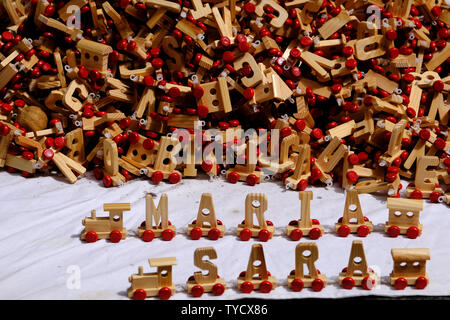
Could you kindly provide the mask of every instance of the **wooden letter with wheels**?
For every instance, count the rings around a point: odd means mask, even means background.
[[[138,229],[138,236],[147,242],[151,241],[156,237],[160,237],[166,241],[170,241],[176,234],[176,227],[172,225],[168,219],[168,198],[167,194],[162,194],[159,202],[156,208],[151,194],[147,194],[145,198],[146,202],[146,219],[141,225]]]
[[[239,290],[244,293],[249,293],[255,290],[259,290],[263,293],[269,293],[276,285],[276,279],[272,276],[267,271],[263,248],[261,244],[254,244],[251,251],[249,260],[247,270],[242,272],[239,276],[237,281],[237,285]]]
[[[438,157],[434,156],[423,156],[417,159],[417,166],[416,170],[415,183],[414,187],[408,186],[406,190],[406,196],[416,199],[426,198],[430,197],[431,193],[435,192],[444,193],[442,189],[439,186],[438,181],[437,174],[436,170],[427,170],[428,166],[437,166],[440,162]]]
[[[427,286],[429,277],[426,272],[426,261],[430,259],[430,250],[427,248],[406,248],[404,249],[392,249],[391,252],[394,263],[394,267],[392,272],[390,275],[390,283],[398,290],[402,290],[409,285],[414,285],[418,289],[423,289]]]
[[[373,225],[371,221],[369,221],[367,217],[363,216],[361,206],[358,195],[358,191],[354,189],[350,190],[347,190],[345,207],[343,216],[335,225],[335,230],[339,236],[344,237],[351,233],[357,233],[359,237],[364,237],[368,235],[373,229]]]
[[[367,290],[371,290],[376,284],[378,280],[378,276],[372,269],[368,267],[365,255],[362,241],[358,240],[353,240],[352,245],[351,252],[348,265],[339,275],[338,281],[341,286],[345,289],[349,290],[356,286],[360,286]]]
[[[288,287],[292,290],[298,292],[305,288],[311,288],[317,292],[322,290],[327,285],[327,279],[325,274],[321,274],[319,270],[316,269],[315,262],[318,258],[318,248],[316,243],[300,243],[296,246],[295,255],[295,270],[292,270],[288,278]],[[309,274],[305,274],[304,269],[304,265],[307,265]]]
[[[81,234],[81,239],[87,241],[88,243],[95,242],[99,239],[110,239],[111,242],[116,243],[122,239],[126,239],[127,233],[126,228],[123,227],[123,212],[130,210],[130,203],[104,203],[104,211],[109,212],[109,217],[97,217],[95,209],[91,211],[91,216],[82,220],[82,224],[86,227]]]
[[[423,208],[423,200],[387,198],[387,206],[389,210],[389,217],[385,227],[385,232],[391,237],[396,237],[400,234],[406,234],[408,238],[415,239],[422,233],[422,224],[420,224],[419,219],[420,212]]]
[[[262,241],[266,241],[270,239],[273,235],[275,228],[271,222],[265,220],[264,212],[267,210],[268,202],[267,198],[265,194],[252,194],[247,195],[245,202],[245,219],[242,223],[238,225],[237,229],[237,233],[241,240],[248,241],[252,237],[258,237]],[[258,225],[254,225],[253,222],[254,215],[255,213],[258,221]]]
[[[147,174],[151,178],[154,183],[158,183],[164,179],[168,179],[170,183],[178,183],[181,179],[181,173],[175,169],[177,165],[177,160],[175,156],[179,150],[180,146],[179,140],[172,137],[161,137],[160,142],[159,149],[154,163],[153,168],[147,168],[148,171]]]
[[[309,144],[303,144],[298,147],[298,152],[299,154],[297,158],[295,167],[293,175],[287,178],[286,178],[285,182],[286,186],[294,190],[304,190],[308,183],[308,179],[311,174],[310,170],[311,152],[311,148]]]
[[[188,279],[187,284],[188,293],[190,293],[195,297],[201,297],[204,292],[212,292],[216,296],[222,295],[226,287],[226,283],[224,279],[219,277],[217,271],[217,266],[208,260],[203,259],[206,255],[210,259],[216,259],[217,255],[216,250],[212,247],[205,247],[203,248],[197,248],[194,253],[194,265],[202,270],[208,271],[208,273],[204,274],[200,271],[194,272],[194,275]]]
[[[128,279],[131,284],[130,288],[128,288],[127,293],[128,297],[137,300],[143,300],[147,297],[158,296],[162,299],[165,300],[169,299],[175,292],[175,286],[172,280],[172,266],[177,264],[177,259],[173,256],[168,258],[154,258],[148,260],[151,267],[157,267],[157,271],[152,273],[143,273],[143,267],[139,265],[137,274],[132,274]]]
[[[313,191],[303,191],[299,193],[299,198],[301,201],[301,215],[300,220],[292,220],[286,228],[287,234],[292,240],[296,241],[300,240],[302,236],[308,236],[314,240],[318,239],[324,232],[324,228],[317,219],[310,219],[310,202],[313,198]]]
[[[220,220],[216,219],[212,196],[210,193],[203,193],[202,195],[197,217],[198,218],[188,225],[188,233],[193,240],[197,240],[203,236],[207,236],[211,240],[216,240],[223,236],[225,231],[225,227]]]

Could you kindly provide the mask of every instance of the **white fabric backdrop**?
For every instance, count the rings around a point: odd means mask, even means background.
[[[449,249],[450,209],[444,204],[432,204],[426,201],[421,217],[424,233],[414,241],[405,237],[389,238],[383,232],[388,213],[385,196],[359,195],[363,212],[374,224],[374,232],[363,238],[352,235],[342,239],[334,233],[334,224],[342,214],[345,200],[343,191],[339,188],[307,188],[314,191],[311,215],[324,225],[327,233],[317,241],[320,256],[315,266],[328,276],[328,286],[318,293],[305,289],[299,293],[288,291],[286,277],[294,267],[295,242],[287,238],[284,231],[288,221],[299,218],[300,204],[297,192],[286,191],[281,182],[265,182],[254,187],[241,183],[233,185],[223,180],[210,182],[206,179],[184,180],[176,186],[164,183],[154,187],[149,180],[134,180],[119,188],[106,189],[89,174],[72,186],[59,177],[37,177],[28,179],[1,171],[0,182],[1,231],[0,236],[0,299],[127,299],[128,278],[142,264],[145,272],[154,271],[148,264],[147,259],[153,257],[175,256],[179,263],[174,268],[174,281],[178,292],[170,299],[189,299],[185,287],[186,280],[196,269],[193,264],[193,252],[197,247],[214,246],[218,254],[217,264],[219,273],[227,282],[228,288],[219,299],[235,299],[249,297],[278,298],[327,297],[343,297],[374,294],[386,296],[405,295],[450,295]],[[249,296],[241,293],[236,289],[236,277],[246,268],[251,246],[256,240],[242,242],[235,234],[237,224],[243,220],[245,195],[251,192],[267,193],[269,204],[265,217],[277,226],[274,238],[263,244],[268,270],[277,278],[277,288],[269,294],[254,292]],[[389,285],[389,274],[392,270],[391,248],[423,248],[431,248],[431,259],[427,266],[430,283],[424,291],[411,287],[398,292]],[[103,240],[90,244],[80,241],[79,236],[83,228],[80,221],[96,208],[98,216],[103,216],[103,203],[131,202],[131,211],[125,213],[124,218],[129,237],[117,244]],[[166,192],[169,198],[169,219],[177,228],[178,235],[169,243],[156,238],[148,244],[137,237],[137,227],[144,220],[145,210],[144,195],[148,192],[159,194]],[[363,239],[368,264],[381,275],[381,285],[370,292],[356,287],[352,290],[341,289],[337,283],[338,272],[347,265],[352,240]],[[217,218],[223,221],[227,229],[225,237],[214,242],[204,238],[194,241],[186,236],[187,226],[196,216],[202,192],[211,192],[213,196]],[[80,289],[70,289],[70,268],[74,265],[80,268]],[[202,299],[216,299],[211,294],[204,294]]]

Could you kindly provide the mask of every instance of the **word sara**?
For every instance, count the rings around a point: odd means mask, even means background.
[[[168,300],[175,292],[175,286],[172,279],[172,266],[176,264],[178,260],[174,257],[149,259],[150,266],[157,267],[157,271],[152,273],[143,273],[143,267],[139,266],[138,273],[130,276],[129,281],[132,285],[127,289],[128,297],[138,300],[143,300],[148,297],[157,296],[161,299]],[[421,248],[410,248],[406,249],[391,249],[394,264],[394,268],[389,278],[389,283],[399,291],[409,285],[413,285],[418,289],[424,289],[428,284],[429,278],[426,272],[426,261],[430,259],[429,249]],[[316,293],[320,291],[327,286],[327,276],[323,274],[316,268],[315,264],[319,257],[317,243],[299,243],[295,250],[295,269],[291,271],[287,277],[289,289],[295,292],[300,292],[305,288],[309,288]],[[194,253],[194,263],[201,271],[197,271],[187,280],[187,292],[194,297],[200,297],[206,292],[210,292],[215,296],[221,296],[228,287],[226,282],[217,274],[217,266],[210,261],[217,258],[217,253],[213,247],[197,248]],[[271,292],[277,286],[277,280],[268,270],[262,244],[253,244],[251,250],[247,268],[238,275],[237,282],[237,288],[240,292],[248,294],[255,290],[265,293]],[[366,290],[371,290],[380,282],[379,277],[368,265],[365,255],[362,241],[356,239],[352,244],[348,265],[339,273],[338,282],[342,288],[349,290],[358,285]],[[215,309],[204,308],[200,309],[189,307],[183,311],[192,314],[202,312],[212,315]],[[259,305],[255,312],[265,313]],[[237,309],[233,307],[235,314]],[[210,259],[205,261],[206,256]],[[231,310],[227,309],[227,314]]]

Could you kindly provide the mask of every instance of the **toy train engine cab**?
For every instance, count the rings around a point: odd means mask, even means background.
[[[268,205],[268,201],[265,194],[256,194],[252,193],[247,195],[245,202],[245,219],[242,223],[238,225],[237,230],[237,235],[244,241],[248,241],[252,237],[257,237],[264,242],[269,240],[273,235],[275,228],[272,222],[265,220],[264,213],[267,209]],[[253,219],[255,214],[256,214],[258,225],[253,225]]]
[[[81,235],[81,239],[87,241],[88,243],[95,242],[99,239],[110,239],[111,242],[116,243],[122,239],[126,239],[127,233],[126,228],[123,227],[123,212],[130,210],[130,203],[104,203],[104,211],[109,212],[109,217],[97,217],[95,209],[91,211],[91,216],[83,219],[82,223],[85,227]]]
[[[430,250],[427,248],[407,248],[403,249],[392,249],[391,252],[394,263],[394,267],[392,272],[390,275],[390,283],[398,290],[403,290],[409,285],[414,285],[418,289],[423,289],[427,286],[429,279],[428,275],[426,273],[426,261],[430,259]]]
[[[422,233],[422,224],[419,223],[419,216],[420,212],[423,208],[423,200],[392,198],[387,198],[387,206],[389,210],[389,217],[385,227],[385,232],[391,237],[396,237],[400,234],[406,234],[408,238],[415,239]]]
[[[177,264],[177,259],[173,256],[168,258],[153,258],[148,260],[151,267],[156,267],[158,271],[151,273],[143,273],[143,267],[139,266],[137,274],[134,274],[129,277],[129,282],[131,283],[131,287],[127,291],[128,297],[137,300],[143,300],[147,297],[159,296],[160,299],[167,300],[175,293],[175,287],[172,280],[172,266]]]

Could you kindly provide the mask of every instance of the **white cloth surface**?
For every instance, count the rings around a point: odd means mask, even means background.
[[[186,279],[198,269],[193,265],[193,253],[196,248],[210,246],[216,249],[218,257],[214,262],[218,267],[219,275],[226,280],[228,288],[220,298],[206,293],[201,299],[236,299],[250,297],[268,298],[347,297],[373,294],[386,296],[409,295],[450,295],[449,249],[450,211],[446,204],[433,204],[426,200],[421,215],[423,234],[414,240],[405,237],[389,238],[384,232],[384,225],[387,219],[386,197],[367,194],[359,195],[363,212],[374,224],[374,232],[363,238],[353,235],[341,239],[334,231],[334,223],[342,216],[345,199],[344,193],[339,187],[323,188],[307,188],[315,193],[311,205],[311,217],[319,219],[325,228],[325,235],[315,241],[320,249],[316,267],[328,276],[328,285],[320,293],[305,289],[300,292],[292,292],[287,287],[287,276],[294,267],[295,248],[298,242],[291,241],[284,232],[289,220],[300,219],[300,203],[297,192],[286,190],[280,181],[264,182],[253,187],[240,182],[234,185],[222,180],[211,182],[206,179],[186,179],[175,185],[165,183],[155,186],[147,179],[134,180],[118,188],[106,188],[89,173],[73,185],[66,183],[63,177],[38,177],[26,179],[17,174],[0,172],[1,231],[0,236],[0,299],[127,299],[128,277],[137,271],[139,265],[144,266],[144,272],[156,271],[148,265],[148,258],[175,256],[179,263],[173,268],[173,279],[178,292],[170,299],[191,299],[186,290]],[[267,220],[271,220],[276,228],[275,236],[263,245],[268,269],[277,280],[277,287],[269,294],[253,292],[249,296],[236,290],[236,280],[240,272],[246,269],[252,244],[259,240],[241,241],[236,235],[236,227],[244,218],[244,203],[247,193],[266,193],[268,200]],[[431,258],[426,267],[431,282],[423,291],[412,287],[398,291],[389,285],[389,275],[392,270],[391,248],[431,248]],[[117,243],[101,240],[94,243],[86,243],[78,239],[83,228],[81,222],[94,208],[99,216],[105,216],[102,203],[115,203],[131,202],[131,211],[124,213],[124,224],[128,232],[128,238]],[[148,244],[137,237],[137,228],[145,218],[145,195],[148,191],[159,195],[167,192],[169,200],[169,219],[177,228],[177,236],[168,242],[156,238]],[[371,291],[355,288],[351,290],[342,289],[337,282],[338,273],[348,264],[352,240],[363,239],[368,264],[380,275],[381,284]],[[187,225],[196,218],[201,195],[205,192],[212,193],[217,217],[227,227],[225,237],[215,242],[205,238],[195,241],[186,236]],[[80,289],[70,287],[72,265],[80,270]],[[302,237],[301,242],[313,241]]]

